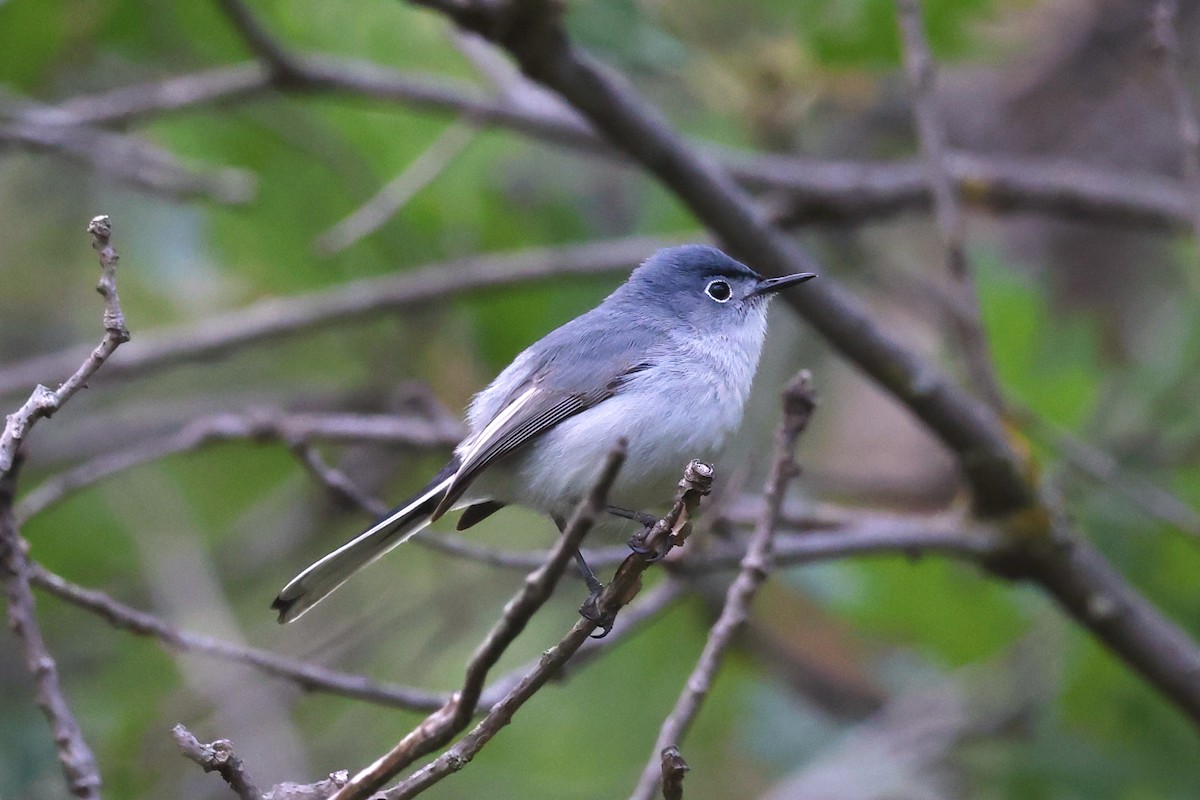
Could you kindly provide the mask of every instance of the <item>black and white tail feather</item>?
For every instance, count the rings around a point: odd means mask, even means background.
[[[366,531],[314,563],[290,581],[280,592],[271,607],[278,612],[280,624],[290,622],[298,618],[339,587],[355,573],[413,536],[431,522],[435,511],[443,500],[459,468],[456,458],[444,467],[424,489],[397,507]]]

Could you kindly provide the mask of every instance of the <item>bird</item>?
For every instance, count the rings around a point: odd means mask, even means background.
[[[457,528],[467,529],[511,503],[543,511],[562,527],[618,440],[626,441],[626,459],[609,492],[610,514],[644,522],[652,517],[639,510],[671,498],[683,464],[692,459],[714,459],[740,425],[765,340],[768,303],[779,291],[816,277],[812,272],[768,279],[718,249],[703,243],[659,249],[631,272],[627,280],[595,307],[552,331],[517,355],[471,402],[466,415],[468,432],[447,464],[422,489],[363,532],[302,571],[281,590],[272,605],[280,623],[295,621],[354,574],[451,510],[463,509]],[[590,575],[589,584],[595,594],[598,581]]]

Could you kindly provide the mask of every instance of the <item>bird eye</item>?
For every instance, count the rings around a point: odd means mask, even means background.
[[[713,280],[705,287],[705,293],[714,300],[720,303],[728,301],[732,293],[730,285],[725,280]]]

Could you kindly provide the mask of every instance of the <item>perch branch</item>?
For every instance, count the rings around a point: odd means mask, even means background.
[[[416,795],[462,768],[511,720],[519,708],[556,674],[588,640],[601,621],[582,617],[561,641],[545,652],[538,662],[504,698],[500,700],[470,732],[444,753],[383,794],[386,800],[402,800]],[[711,466],[694,460],[686,467],[674,505],[666,516],[659,520],[646,537],[645,545],[651,555],[665,545],[682,546],[690,533],[693,516],[702,496],[708,493],[714,476]],[[600,618],[612,619],[639,589],[642,574],[651,562],[649,555],[635,552],[627,556],[599,600]],[[364,784],[361,791],[339,793],[333,800],[360,800],[372,789],[382,785],[386,776],[376,776],[375,780]],[[602,507],[602,499],[594,507]]]

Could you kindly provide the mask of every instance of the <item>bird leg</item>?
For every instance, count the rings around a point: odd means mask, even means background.
[[[637,522],[646,528],[651,528],[657,523],[658,517],[648,513],[623,508],[609,505],[605,507],[606,512],[615,516]]]
[[[584,618],[598,624],[599,635],[594,635],[590,638],[604,638],[610,632],[616,617],[604,614],[600,606],[600,600],[605,587],[588,564],[581,551],[577,548],[574,552],[574,557],[578,570],[590,591],[578,611]],[[565,529],[565,521],[555,516],[554,520],[561,534]]]

